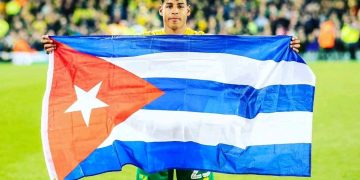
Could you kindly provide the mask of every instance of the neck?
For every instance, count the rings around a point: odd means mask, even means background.
[[[169,27],[165,26],[164,30],[166,34],[171,35],[183,35],[185,32],[187,28],[186,26],[180,27],[182,28],[174,29],[173,29]]]

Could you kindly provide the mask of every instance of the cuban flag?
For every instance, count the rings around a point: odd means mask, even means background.
[[[51,179],[76,179],[111,171],[120,171],[125,164],[132,164],[150,173],[168,169],[191,169],[236,174],[251,174],[289,176],[311,176],[311,150],[313,109],[315,86],[315,77],[303,59],[289,47],[291,37],[285,36],[268,37],[203,35],[205,36],[128,36],[50,37],[56,42],[57,48],[50,56],[47,85],[43,103],[42,126],[42,142],[47,166]]]

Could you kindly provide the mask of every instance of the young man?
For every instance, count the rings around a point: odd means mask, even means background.
[[[190,6],[188,0],[162,0],[161,5],[159,9],[159,13],[163,19],[164,28],[162,30],[152,31],[147,32],[143,35],[201,35],[205,33],[200,31],[195,31],[187,27],[187,19],[190,15],[191,11]],[[193,179],[204,180],[214,180],[213,174],[209,171],[191,170],[176,170],[176,175],[178,180],[189,180]],[[173,178],[174,170],[164,171],[152,174],[148,174],[140,169],[138,169],[137,174],[137,180],[172,180]],[[45,34],[42,38],[42,42],[47,53],[50,53],[56,49],[55,45],[51,39]],[[291,42],[290,46],[293,50],[297,52],[300,47],[300,40],[294,37]]]

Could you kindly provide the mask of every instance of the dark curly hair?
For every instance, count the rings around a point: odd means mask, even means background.
[[[187,5],[190,5],[190,0],[186,0]],[[161,5],[165,0],[160,0],[161,1]]]

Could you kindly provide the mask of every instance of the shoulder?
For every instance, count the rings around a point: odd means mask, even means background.
[[[187,28],[184,34],[187,35],[203,35],[206,34],[202,31],[196,31],[192,29],[188,28]]]

